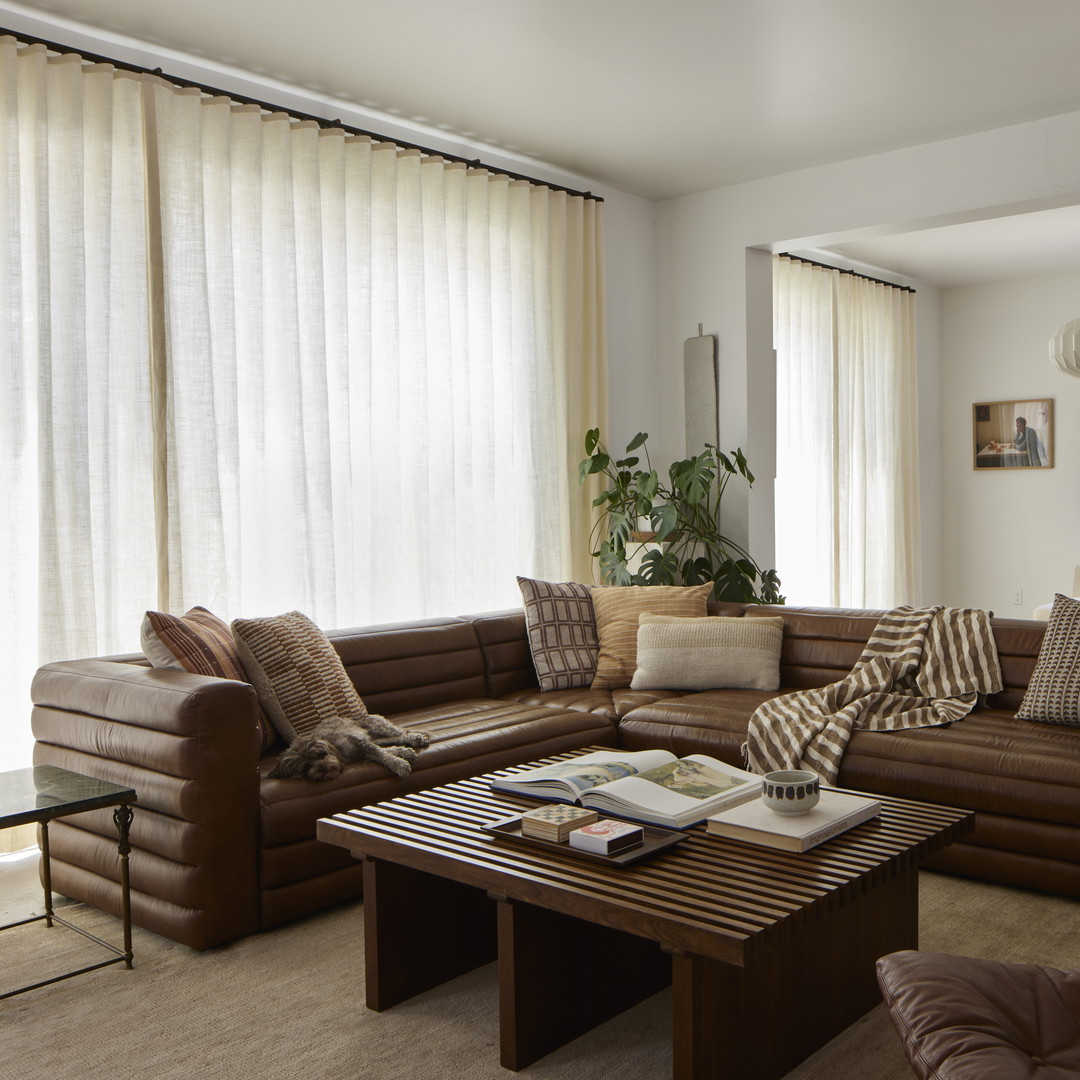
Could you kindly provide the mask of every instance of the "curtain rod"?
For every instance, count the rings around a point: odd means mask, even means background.
[[[542,180],[501,167],[487,165],[479,159],[471,159],[346,124],[339,119],[330,120],[292,108],[239,94],[168,74],[160,68],[151,69],[38,37],[13,31],[0,27],[0,35],[7,35],[27,44],[39,44],[58,54],[75,54],[90,62],[107,64],[118,69],[145,75],[153,75],[180,86],[194,88],[209,96],[224,97],[242,104],[252,105],[272,113],[284,113],[298,120],[315,122],[321,127],[340,129],[350,134],[365,136],[403,148],[418,151],[426,155],[464,164],[510,178],[601,203],[605,200],[589,191],[579,191],[557,183]]]
[[[909,286],[901,285],[870,276],[853,270],[837,267],[789,253],[782,253],[778,256],[795,261],[863,279],[878,284],[915,294],[916,290]]]

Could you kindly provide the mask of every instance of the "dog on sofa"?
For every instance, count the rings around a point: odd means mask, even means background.
[[[315,781],[331,780],[340,775],[346,765],[371,760],[383,765],[400,778],[409,774],[419,751],[429,744],[429,737],[426,733],[406,731],[377,714],[367,714],[359,721],[336,719],[324,722],[309,732],[297,736],[282,754],[269,776],[277,778],[304,778]]]

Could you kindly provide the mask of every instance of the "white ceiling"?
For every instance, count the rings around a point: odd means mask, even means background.
[[[281,80],[552,165],[628,193],[662,199],[819,164],[1080,110],[1080,2],[1076,0],[643,0],[236,0],[44,0],[22,5],[23,12],[47,12]],[[974,267],[986,273],[988,250],[1033,268],[1036,251],[1046,251],[1044,266],[1064,266],[1063,230],[1080,254],[1076,219],[1037,228],[1036,215],[990,223],[991,233],[971,225],[889,238],[848,254],[882,266],[936,267],[954,285],[973,270],[944,264],[965,248],[975,255]]]
[[[944,288],[1007,279],[1080,271],[1080,207],[1069,207],[991,219],[834,245],[830,249],[855,262]]]

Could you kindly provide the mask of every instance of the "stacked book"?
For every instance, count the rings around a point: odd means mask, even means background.
[[[707,818],[707,829],[710,834],[793,852],[803,852],[880,814],[880,802],[876,799],[822,788],[819,803],[807,813],[786,815],[777,813],[758,800],[730,808]]]
[[[607,855],[611,855],[641,845],[644,840],[644,828],[627,822],[610,819],[601,819],[596,822],[574,830],[569,835],[570,846],[582,850]]]
[[[523,836],[560,843],[565,842],[572,831],[596,821],[599,815],[594,811],[571,805],[560,804],[540,807],[526,812],[521,816],[521,831]]]

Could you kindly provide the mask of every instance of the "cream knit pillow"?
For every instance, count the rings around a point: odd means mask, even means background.
[[[641,614],[637,643],[637,668],[630,685],[632,689],[672,689],[701,690],[717,688],[776,690],[780,686],[779,663],[783,632],[783,619],[779,617],[733,617],[679,618],[646,613]]]

